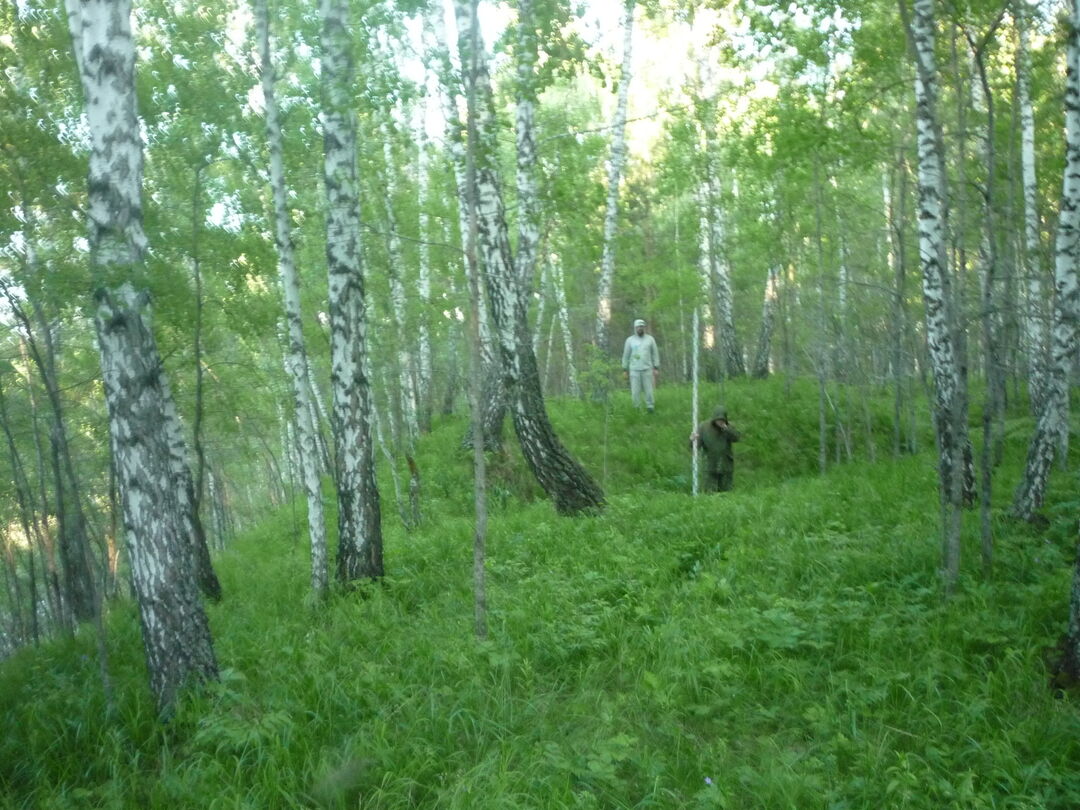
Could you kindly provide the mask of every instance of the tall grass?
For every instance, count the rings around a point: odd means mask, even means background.
[[[427,523],[408,535],[387,518],[387,579],[361,594],[337,594],[325,605],[310,603],[303,514],[283,509],[216,559],[227,599],[209,609],[223,680],[187,701],[169,725],[158,725],[145,684],[137,622],[131,605],[114,606],[109,628],[118,710],[106,717],[89,636],[26,651],[0,668],[0,783],[5,807],[290,808],[1074,808],[1080,805],[1080,721],[1075,703],[1050,691],[1042,655],[1062,631],[1076,530],[1039,533],[998,518],[998,568],[989,583],[979,577],[974,518],[964,551],[968,562],[956,597],[943,602],[937,578],[940,548],[933,456],[846,463],[817,476],[817,406],[812,388],[728,384],[725,401],[745,440],[737,448],[736,491],[719,496],[689,498],[688,393],[663,388],[657,415],[637,414],[625,403],[554,402],[552,418],[565,441],[594,473],[608,469],[609,508],[600,516],[565,520],[541,499],[515,452],[494,460],[496,497],[489,541],[490,641],[472,638],[469,458],[457,450],[463,423],[448,419],[420,446]],[[1022,464],[1026,428],[1018,421],[998,480],[1004,504]],[[875,403],[881,458],[887,456],[887,403]],[[1074,486],[1060,474],[1051,500],[1067,504]],[[604,446],[602,420],[606,406],[612,429]]]

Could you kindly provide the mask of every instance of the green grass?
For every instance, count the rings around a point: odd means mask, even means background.
[[[444,421],[420,447],[427,523],[406,534],[385,503],[387,578],[381,586],[312,605],[302,512],[283,509],[216,559],[226,601],[209,609],[223,680],[187,702],[167,726],[156,723],[143,669],[137,618],[131,605],[113,606],[109,639],[118,715],[106,718],[91,636],[21,652],[0,668],[0,786],[5,807],[286,808],[1074,808],[1080,805],[1080,717],[1075,703],[1051,692],[1043,656],[1063,629],[1075,542],[1075,478],[1055,474],[1051,531],[1040,534],[997,517],[997,565],[992,582],[979,577],[975,515],[969,515],[963,576],[956,596],[944,602],[937,577],[940,549],[933,457],[888,458],[888,402],[873,403],[880,463],[854,461],[817,476],[817,401],[812,385],[728,384],[725,401],[745,440],[737,449],[736,492],[689,498],[689,393],[663,388],[656,416],[635,414],[620,394],[611,405],[606,445],[601,404],[553,402],[553,421],[567,445],[599,478],[606,463],[609,506],[602,516],[562,519],[537,492],[515,451],[494,461],[488,566],[491,637],[484,643],[472,638],[470,458],[457,449],[463,421]],[[1005,506],[1022,462],[1030,420],[1014,420],[996,491]]]

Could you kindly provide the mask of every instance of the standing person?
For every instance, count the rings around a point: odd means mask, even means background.
[[[643,394],[646,408],[649,413],[654,412],[654,386],[659,374],[659,356],[657,344],[652,336],[645,333],[646,322],[640,318],[634,321],[634,333],[625,340],[622,363],[625,376],[629,379],[632,398],[635,407],[640,407],[640,401]]]
[[[711,419],[700,424],[695,432],[690,435],[691,448],[695,447],[706,454],[705,481],[705,491],[720,492],[732,490],[734,464],[732,446],[740,437],[739,433],[732,428],[728,421],[726,409],[721,406],[716,409]]]

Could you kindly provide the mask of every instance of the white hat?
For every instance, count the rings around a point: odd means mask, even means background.
[[[634,327],[642,326],[643,328],[646,324],[646,322],[642,319],[636,319],[634,322]]]

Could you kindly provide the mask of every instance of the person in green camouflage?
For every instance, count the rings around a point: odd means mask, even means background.
[[[718,406],[710,420],[701,423],[690,437],[691,447],[703,451],[706,457],[705,476],[705,491],[720,492],[731,490],[733,483],[734,460],[732,450],[732,444],[740,439],[740,434],[729,425],[726,408]]]

